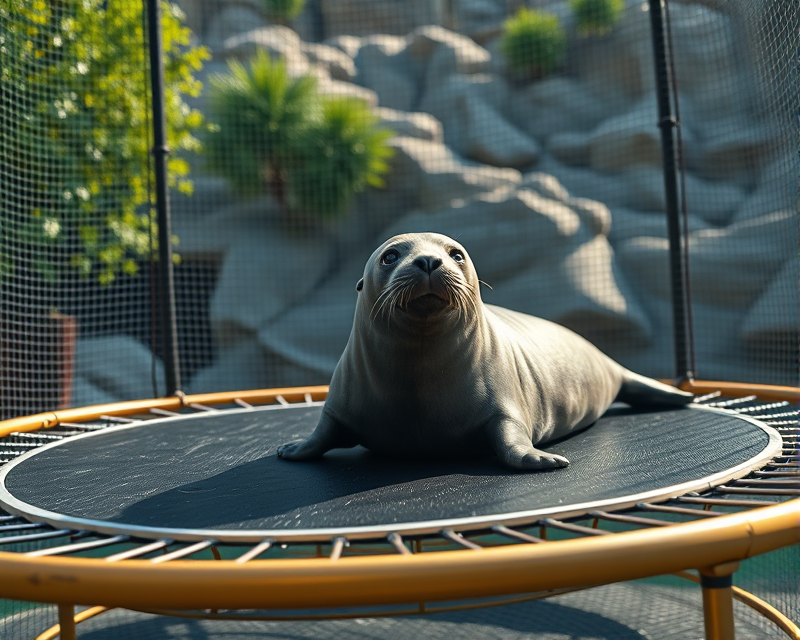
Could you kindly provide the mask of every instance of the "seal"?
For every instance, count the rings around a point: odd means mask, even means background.
[[[332,449],[360,445],[378,454],[408,458],[449,458],[495,454],[506,467],[526,471],[563,467],[569,464],[566,458],[535,448],[592,425],[616,399],[633,405],[686,405],[694,396],[627,370],[576,333],[553,322],[481,302],[477,272],[466,250],[456,240],[435,233],[397,235],[383,243],[367,261],[362,279],[357,284],[358,295],[353,326],[347,346],[336,367],[319,423],[310,438],[278,447],[278,456],[287,460],[312,460]]]

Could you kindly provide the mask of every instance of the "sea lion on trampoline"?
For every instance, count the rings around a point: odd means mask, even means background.
[[[361,445],[374,452],[395,457],[418,458],[447,458],[482,455],[493,451],[505,466],[524,471],[564,467],[569,460],[535,447],[590,426],[617,400],[635,405],[683,405],[692,401],[692,395],[625,369],[579,335],[553,322],[481,302],[478,276],[466,250],[457,241],[436,233],[396,235],[381,245],[368,260],[358,287],[359,294],[350,338],[333,375],[328,396],[318,426],[309,438],[278,447],[278,456],[288,460],[312,460],[332,449]]]

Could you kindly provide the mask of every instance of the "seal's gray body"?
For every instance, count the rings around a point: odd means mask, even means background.
[[[637,404],[687,404],[693,396],[626,370],[577,334],[552,322],[481,302],[475,270],[464,252],[464,263],[447,264],[449,255],[464,250],[454,240],[433,234],[397,236],[378,248],[367,264],[349,342],[336,368],[320,423],[310,439],[279,448],[279,456],[289,459],[312,459],[332,448],[360,444],[380,454],[412,458],[468,456],[495,453],[506,466],[527,470],[566,466],[566,459],[533,448],[593,424],[615,399]],[[380,315],[374,312],[398,280],[411,282],[390,302],[401,310]],[[470,297],[443,303],[447,288],[464,286]],[[384,265],[381,258],[387,251],[402,254],[395,264]]]

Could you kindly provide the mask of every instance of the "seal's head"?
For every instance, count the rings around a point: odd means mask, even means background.
[[[360,293],[359,305],[365,305],[372,319],[385,318],[389,321],[403,324],[434,321],[438,323],[447,318],[458,320],[477,314],[477,306],[480,302],[477,274],[467,252],[458,242],[444,235],[429,233],[415,233],[395,236],[385,242],[372,254],[365,267],[364,276],[357,286]]]

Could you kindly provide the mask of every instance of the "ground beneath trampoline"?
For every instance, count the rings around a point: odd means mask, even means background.
[[[704,632],[700,587],[681,587],[639,582],[611,585],[541,600],[483,609],[408,617],[284,622],[196,620],[145,614],[123,610],[114,610],[80,624],[77,629],[80,640],[366,640],[406,640],[412,638],[461,640],[702,640]],[[737,640],[764,640],[785,637],[777,628],[744,605],[735,602],[736,634]],[[21,629],[42,631],[56,622],[55,608],[48,607],[6,620],[5,639],[28,638],[33,635],[14,635]]]

